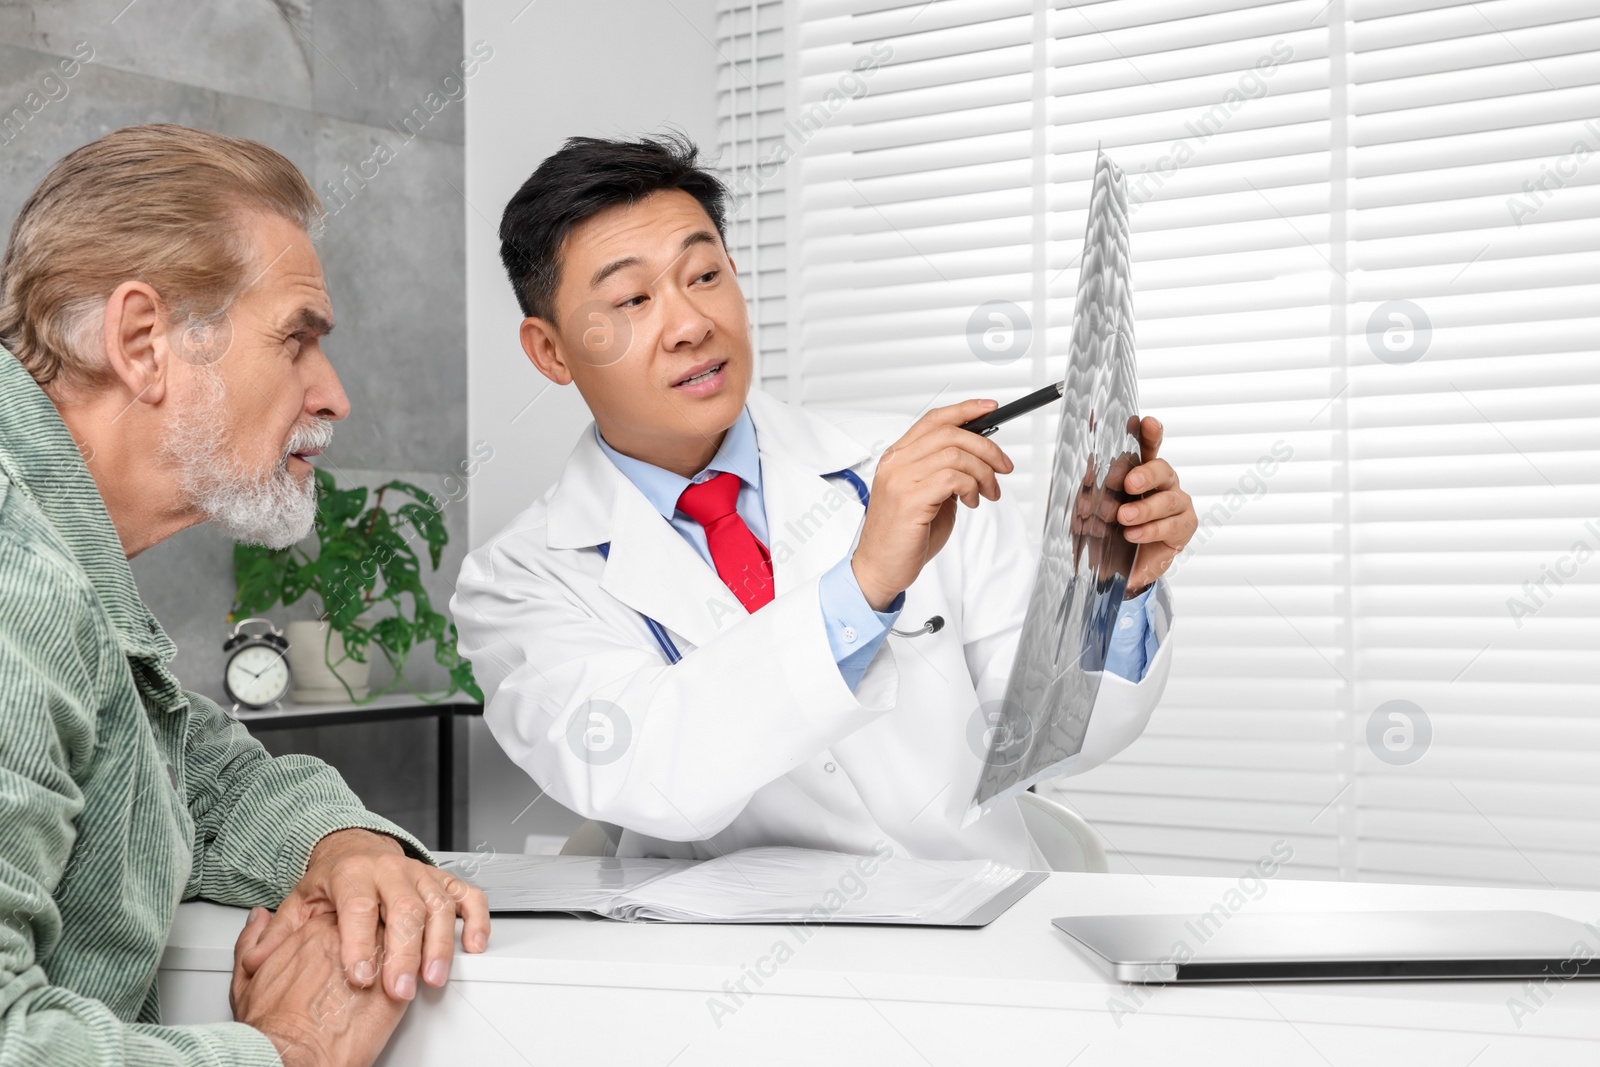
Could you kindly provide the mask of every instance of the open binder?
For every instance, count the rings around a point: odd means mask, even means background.
[[[902,858],[877,853],[863,856],[788,847],[764,847],[744,850],[710,860],[561,856],[441,854],[443,868],[484,890],[492,913],[507,914],[549,912],[586,913],[629,922],[721,923],[850,923],[984,927],[1046,878],[1047,872],[1023,871],[986,860],[937,861]]]

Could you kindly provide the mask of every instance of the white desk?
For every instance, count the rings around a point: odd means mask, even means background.
[[[728,1065],[974,1065],[1245,1064],[1373,1067],[1391,1063],[1463,1066],[1600,1062],[1600,979],[1553,982],[1538,991],[1516,982],[1385,982],[1184,987],[1125,986],[1106,979],[1048,921],[1065,913],[1204,912],[1238,884],[1229,879],[1056,874],[985,930],[635,925],[555,917],[497,919],[487,954],[457,957],[450,987],[421,994],[379,1064],[479,1067],[528,1064]],[[1590,923],[1600,920],[1600,893],[1509,890],[1292,881],[1280,876],[1243,908],[1261,911],[1516,908],[1545,910]],[[166,1022],[225,1021],[232,944],[246,913],[209,904],[182,905],[160,973]],[[751,998],[732,999],[726,991],[781,942],[793,953]],[[1513,1018],[1513,998],[1527,1010]]]

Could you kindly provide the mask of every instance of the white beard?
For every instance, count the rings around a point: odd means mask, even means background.
[[[238,542],[282,550],[307,536],[313,528],[317,509],[316,479],[308,474],[302,481],[288,470],[289,454],[312,448],[324,448],[332,441],[333,423],[320,418],[296,427],[278,462],[265,472],[247,471],[226,449],[228,425],[223,410],[224,386],[220,375],[212,373],[203,395],[176,418],[161,445],[161,456],[179,467],[183,495]]]

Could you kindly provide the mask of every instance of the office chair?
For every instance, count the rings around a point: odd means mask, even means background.
[[[564,856],[587,856],[610,857],[615,856],[621,828],[617,826],[587,819],[569,837],[558,854]]]
[[[1062,804],[1033,792],[1024,792],[1018,798],[1025,825],[1052,870],[1103,873],[1109,870],[1106,854],[1092,828],[1079,814]]]

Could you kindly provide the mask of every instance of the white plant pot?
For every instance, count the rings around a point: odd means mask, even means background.
[[[337,630],[330,634],[326,623],[314,620],[289,622],[285,632],[290,645],[287,654],[293,682],[291,697],[296,703],[348,703],[351,699],[362,700],[369,695],[370,662],[359,662],[346,656],[342,636]],[[331,662],[336,665],[337,673],[327,665]]]

